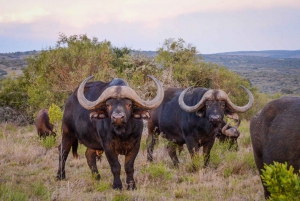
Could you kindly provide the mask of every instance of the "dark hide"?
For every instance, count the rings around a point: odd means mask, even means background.
[[[48,110],[46,109],[42,109],[38,112],[37,117],[35,122],[35,126],[38,134],[40,138],[52,135],[56,135],[54,131],[53,133],[53,124],[51,124],[49,119]]]
[[[202,145],[203,147],[203,153],[205,157],[205,166],[208,164],[210,151],[214,143],[216,134],[221,128],[223,118],[225,113],[231,113],[225,106],[225,101],[206,101],[205,106],[196,112],[188,113],[181,109],[178,102],[179,95],[184,89],[174,88],[170,88],[165,91],[164,99],[161,105],[155,109],[150,111],[151,119],[148,120],[148,128],[147,149],[148,153],[147,157],[148,161],[153,161],[153,150],[160,133],[163,133],[162,137],[166,138],[169,142],[167,146],[168,152],[175,166],[178,166],[179,161],[176,152],[177,148],[182,149],[183,144],[186,144],[192,158],[199,150]],[[201,88],[196,88],[186,94],[183,101],[188,105],[194,105],[200,101],[204,93],[209,89]]]
[[[270,102],[260,111],[256,115],[252,117],[250,124],[250,131],[255,161],[259,172],[261,175],[264,164],[270,165],[275,161],[282,163],[286,162],[290,165],[294,167],[295,173],[299,173],[300,163],[300,125],[299,121],[300,117],[300,97],[284,97]],[[264,187],[265,196],[267,199],[270,195],[266,187]]]
[[[59,166],[57,174],[57,179],[65,179],[65,163],[72,146],[73,154],[77,158],[77,151],[78,141],[87,147],[86,154],[87,162],[93,174],[99,181],[100,177],[96,164],[96,160],[104,151],[111,168],[114,179],[113,184],[113,189],[122,189],[122,183],[120,178],[121,166],[118,160],[118,155],[125,155],[125,167],[127,188],[132,190],[136,188],[133,176],[134,172],[134,162],[139,150],[143,126],[142,116],[146,116],[147,111],[135,107],[130,99],[108,99],[103,107],[90,111],[82,107],[79,103],[77,97],[77,89],[67,100],[65,106],[65,111],[63,116],[62,129],[63,132],[61,144],[59,146]],[[90,82],[86,84],[84,94],[87,99],[91,101],[95,101],[107,87],[114,86],[127,86],[126,82],[120,79],[114,79],[111,83],[95,82]],[[134,111],[139,111],[136,116]]]

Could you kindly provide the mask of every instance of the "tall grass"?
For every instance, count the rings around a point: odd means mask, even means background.
[[[154,151],[154,163],[146,162],[146,130],[143,135],[140,151],[136,159],[134,176],[138,189],[134,191],[117,191],[112,189],[113,177],[108,163],[104,155],[102,162],[97,162],[98,168],[101,175],[101,181],[94,181],[84,155],[85,147],[81,144],[78,149],[79,159],[74,159],[70,153],[66,163],[66,180],[56,182],[55,178],[58,166],[58,151],[57,147],[60,141],[60,136],[49,146],[45,146],[38,136],[33,126],[19,127],[9,124],[1,124],[0,135],[0,200],[116,200],[222,200],[263,200],[264,196],[260,178],[256,169],[253,157],[249,131],[249,122],[242,122],[240,129],[242,133],[238,140],[240,148],[238,152],[228,150],[226,145],[216,142],[212,150],[210,165],[206,168],[202,169],[203,157],[200,155],[197,161],[192,161],[185,146],[179,157],[179,168],[174,168],[171,160],[165,148],[165,139],[159,137],[159,142]],[[124,156],[120,156],[119,160],[122,166],[121,177],[124,187],[126,177],[124,169]],[[199,162],[199,167],[197,171],[190,171],[191,164]]]

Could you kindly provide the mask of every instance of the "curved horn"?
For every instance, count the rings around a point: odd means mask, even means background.
[[[206,92],[205,93],[201,99],[196,105],[192,106],[187,106],[184,102],[184,97],[188,90],[193,87],[188,87],[188,88],[181,92],[181,93],[178,100],[179,105],[184,111],[189,112],[195,112],[200,109],[204,106],[205,101],[211,99],[211,98],[213,94],[213,90],[209,90]]]
[[[226,135],[226,131],[228,127],[231,123],[233,121],[228,122],[224,127],[223,127],[221,131],[222,133],[222,134]]]
[[[136,93],[133,89],[128,86],[113,86],[109,87],[103,91],[99,98],[95,101],[90,101],[85,98],[84,93],[84,88],[87,81],[93,77],[94,76],[91,76],[85,79],[80,85],[78,89],[77,94],[78,100],[81,105],[88,110],[92,110],[104,104],[105,101],[110,98],[126,98],[130,99],[138,106],[144,109],[152,109],[160,105],[162,101],[164,96],[164,92],[160,82],[154,77],[147,75],[154,80],[157,86],[157,94],[155,98],[153,100],[149,101],[142,100]]]
[[[154,81],[157,87],[157,93],[154,99],[150,101],[147,101],[143,100],[138,96],[134,90],[129,87],[126,88],[131,89],[127,91],[129,92],[126,91],[126,98],[130,99],[131,100],[139,107],[144,109],[149,110],[153,109],[159,106],[163,100],[164,96],[164,92],[163,88],[161,84],[155,77],[148,75],[147,76],[149,77]]]
[[[238,118],[237,123],[232,127],[238,128],[241,122],[240,118],[239,120]]]
[[[237,106],[233,103],[231,101],[228,96],[224,91],[220,90],[217,91],[219,91],[219,95],[217,99],[226,101],[228,107],[234,111],[237,112],[245,112],[251,108],[254,102],[254,98],[252,94],[248,89],[241,85],[239,86],[244,89],[246,91],[249,98],[249,99],[248,103],[244,106]]]

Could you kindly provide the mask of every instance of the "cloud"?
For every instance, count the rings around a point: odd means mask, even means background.
[[[114,21],[126,22],[127,23],[140,22],[157,24],[158,21],[165,19],[171,19],[188,13],[205,12],[212,12],[231,11],[245,9],[268,9],[274,7],[300,7],[300,1],[296,0],[254,0],[250,1],[230,0],[207,0],[203,1],[195,0],[162,0],[154,0],[150,1],[146,0],[109,0],[111,1],[103,0],[88,0],[84,1],[78,0],[59,0],[46,1],[28,0],[20,4],[18,0],[11,0],[2,4],[0,8],[0,23],[9,23],[13,22],[28,23],[36,21],[44,17],[51,16],[51,18],[67,25],[79,28],[99,23],[110,23]]]

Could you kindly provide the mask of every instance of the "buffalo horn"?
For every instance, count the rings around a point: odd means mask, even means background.
[[[178,101],[180,106],[184,111],[189,112],[195,112],[201,109],[204,105],[206,100],[213,100],[214,98],[214,93],[218,94],[217,100],[221,100],[225,101],[227,106],[232,110],[235,112],[245,112],[251,108],[254,102],[254,99],[252,94],[248,89],[243,86],[239,86],[241,87],[247,92],[249,99],[247,105],[243,106],[237,106],[231,102],[228,96],[224,91],[220,90],[209,90],[204,94],[202,98],[196,105],[192,106],[187,106],[184,102],[184,97],[187,92],[191,87],[188,88],[183,91],[180,95]]]
[[[163,88],[158,80],[152,76],[148,75],[148,77],[152,78],[156,84],[157,88],[157,94],[155,98],[153,100],[149,101],[142,100],[136,93],[133,89],[128,86],[111,86],[104,90],[98,99],[94,101],[90,101],[85,98],[84,93],[84,88],[87,81],[93,77],[94,76],[91,76],[85,79],[80,85],[78,89],[77,94],[78,100],[81,105],[88,110],[92,110],[97,108],[105,104],[105,101],[111,98],[118,98],[122,99],[125,98],[129,99],[133,101],[135,105],[141,108],[149,110],[154,108],[160,105],[163,99],[164,95],[164,93]]]

